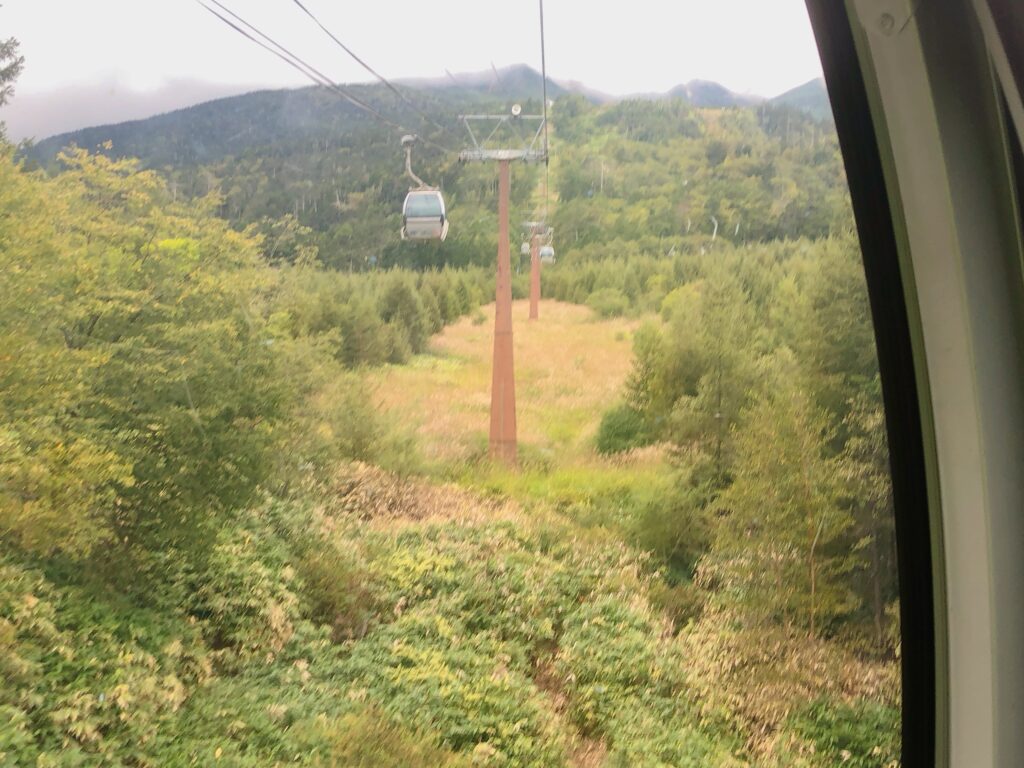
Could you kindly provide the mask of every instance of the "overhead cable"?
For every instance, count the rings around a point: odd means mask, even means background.
[[[365,111],[379,121],[402,133],[413,133],[413,131],[390,119],[362,100],[337,84],[331,79],[217,0],[209,0],[237,21],[238,25],[205,3],[204,0],[195,0],[199,5],[244,37],[273,54],[303,74],[313,82],[338,95],[355,106]],[[420,137],[423,143],[453,155],[454,151],[428,139]],[[243,27],[263,39],[266,43],[256,37]]]
[[[385,86],[424,120],[443,132],[448,132],[448,130],[419,108],[396,87],[382,75],[380,74],[328,29],[312,11],[300,0],[292,1],[334,42],[353,59]]]

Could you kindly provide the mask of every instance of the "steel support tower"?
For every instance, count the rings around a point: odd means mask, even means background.
[[[510,466],[517,465],[518,455],[513,342],[511,274],[509,227],[510,165],[512,161],[531,162],[546,162],[547,154],[542,137],[546,121],[544,115],[520,115],[517,105],[508,115],[460,115],[470,137],[473,147],[460,153],[459,158],[461,162],[497,162],[499,167],[498,238],[496,273],[496,301],[493,352],[489,447],[489,456]],[[494,148],[495,137],[502,133],[502,140],[508,141],[510,132],[517,140],[518,148]],[[481,140],[473,129],[473,124],[489,126],[490,132]],[[537,129],[524,137],[521,126],[537,122]],[[535,261],[539,258],[534,247],[532,257]]]

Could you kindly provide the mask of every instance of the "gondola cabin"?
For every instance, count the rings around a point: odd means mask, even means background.
[[[549,245],[545,245],[540,248],[539,257],[540,255],[540,261],[545,264],[553,264],[555,261],[555,252],[553,247]]]
[[[449,227],[444,200],[440,190],[411,190],[406,197],[403,207],[403,223],[401,234],[402,240],[434,240],[445,241]]]

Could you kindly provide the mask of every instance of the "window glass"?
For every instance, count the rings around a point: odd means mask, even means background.
[[[807,15],[800,0],[606,4],[570,0],[504,5],[498,15],[465,0],[432,3],[222,2],[49,4],[11,1],[0,13],[0,555],[0,763],[13,765],[604,766],[890,767],[900,764],[900,622],[887,441],[870,309],[842,160]],[[403,218],[446,214],[432,240],[403,240]]]
[[[442,214],[441,198],[435,193],[421,194],[414,193],[409,195],[405,204],[406,215],[413,217],[436,217]]]

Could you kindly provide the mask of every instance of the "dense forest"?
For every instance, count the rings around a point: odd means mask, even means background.
[[[0,766],[244,766],[890,766],[899,765],[899,626],[886,443],[872,328],[837,140],[829,120],[785,104],[705,108],[678,97],[595,103],[571,92],[555,92],[549,191],[543,168],[514,168],[512,215],[530,219],[548,204],[559,261],[544,270],[542,321],[558,322],[552,372],[535,373],[520,356],[522,409],[551,400],[548,417],[525,427],[516,470],[486,460],[486,422],[465,432],[453,415],[480,395],[467,353],[446,352],[443,344],[486,344],[497,231],[495,173],[425,148],[420,174],[444,187],[453,233],[445,244],[402,244],[398,236],[404,182],[397,138],[316,90],[226,99],[140,123],[90,130],[76,148],[10,146],[0,149],[0,516]],[[586,355],[564,352],[600,337],[623,343],[625,375],[584,403]],[[505,108],[494,92],[409,89],[440,123],[466,104]],[[430,448],[422,426],[433,418],[445,450]],[[527,272],[516,272],[513,295],[525,296]],[[440,401],[418,401],[434,385]]]

